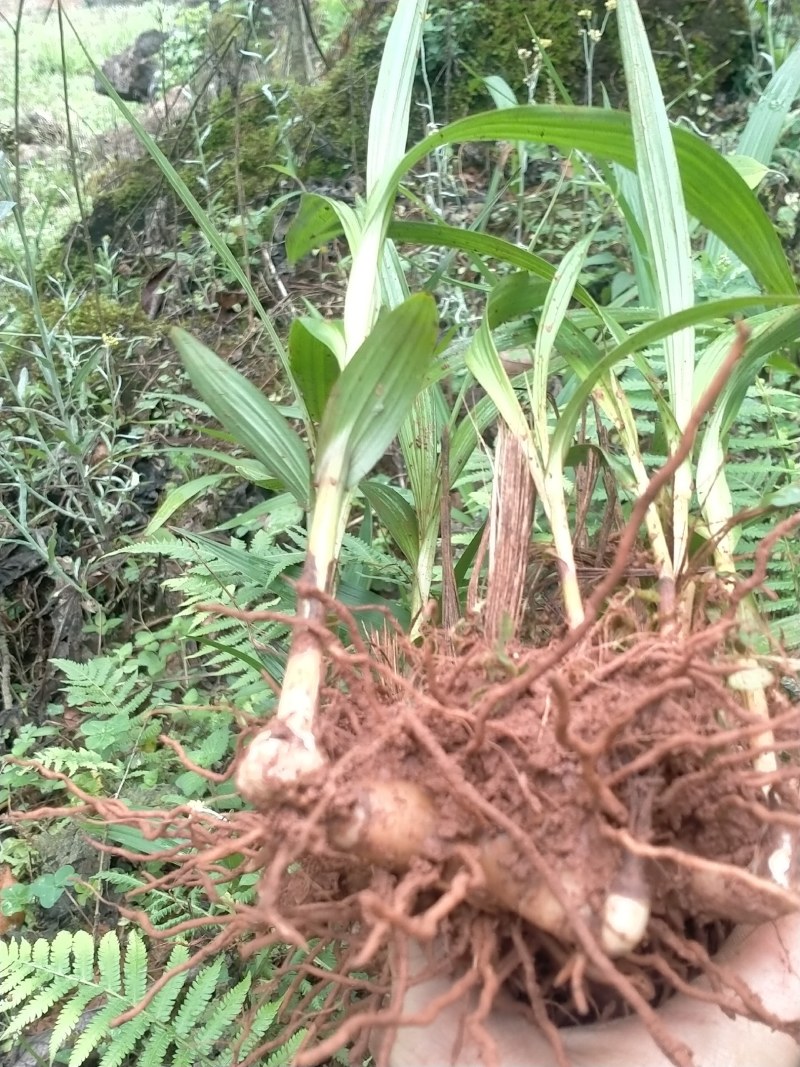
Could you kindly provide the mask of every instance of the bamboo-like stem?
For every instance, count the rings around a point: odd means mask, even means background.
[[[582,597],[578,580],[568,514],[562,487],[558,487],[552,495],[543,499],[551,526],[567,622],[570,629],[574,629],[583,623],[585,615]]]
[[[649,483],[650,477],[641,455],[635,424],[628,400],[616,376],[610,372],[601,381],[594,391],[595,399],[611,418],[618,432],[622,446],[627,454],[638,494],[643,495]],[[674,601],[675,568],[657,505],[653,502],[647,509],[644,522],[656,570],[661,598]],[[662,609],[662,617],[668,613]]]
[[[314,729],[324,671],[323,647],[312,629],[298,625],[294,633],[277,711],[269,726],[258,734],[244,753],[237,769],[237,787],[244,797],[256,806],[267,802],[281,783],[293,781],[317,770],[327,762],[317,745]],[[303,584],[326,593],[333,593],[343,518],[348,510],[350,495],[342,487],[344,473],[339,462],[334,470],[327,471],[319,486],[313,514],[303,575]],[[316,624],[325,624],[324,602],[313,596],[302,596],[298,598],[297,613],[299,619]]]
[[[567,622],[570,629],[575,629],[583,623],[585,615],[578,580],[563,484],[563,471],[560,463],[544,466],[547,457],[543,460],[535,444],[532,433],[521,417],[520,426],[508,426],[525,453],[535,487],[541,499],[552,533]]]
[[[516,633],[522,612],[534,500],[534,486],[522,448],[505,423],[501,422],[498,431],[489,525],[489,563],[484,624],[485,633],[490,640],[497,640],[508,630],[508,637]]]

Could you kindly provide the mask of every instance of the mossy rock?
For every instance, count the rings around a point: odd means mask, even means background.
[[[100,294],[87,293],[83,298],[74,302],[66,311],[63,301],[48,298],[41,301],[41,310],[45,325],[52,330],[69,333],[74,338],[106,337],[111,338],[121,335],[128,339],[133,336],[155,338],[159,332],[158,326],[150,320],[138,304],[123,303]],[[25,335],[38,333],[29,304],[19,307],[19,317],[15,323],[15,329]]]
[[[520,102],[528,102],[528,79],[537,57],[530,27],[546,46],[547,57],[575,103],[587,102],[587,79],[583,30],[602,27],[607,12],[600,0],[565,0],[561,4],[538,0],[431,0],[425,35],[425,79],[419,74],[413,99],[426,102],[429,87],[434,119],[439,124],[494,106],[483,78],[499,74],[508,82]],[[700,111],[701,94],[712,95],[739,76],[750,50],[748,14],[744,0],[651,0],[641,8],[666,100],[686,94],[697,101],[692,111]],[[296,96],[306,129],[312,131],[317,153],[310,174],[347,165],[363,171],[371,102],[392,10],[387,4],[386,14],[370,23],[367,31],[353,41],[348,52],[330,73],[323,85],[300,91]],[[594,47],[592,100],[602,102],[602,85],[615,106],[626,106],[625,89],[615,16],[612,11],[606,21],[604,34]],[[535,100],[561,102],[543,64],[538,76]],[[413,107],[409,141],[422,139],[431,116],[425,108]],[[578,12],[595,11],[591,21]]]
[[[741,81],[744,69],[752,55],[749,18],[746,4],[741,0],[653,0],[640,6],[664,96],[667,102],[682,98],[682,110],[702,114],[701,94],[711,97]],[[603,83],[614,103],[625,107],[625,91],[615,15],[608,23],[608,48],[598,45],[595,83]]]
[[[270,97],[257,85],[226,91],[197,118],[207,131],[201,147],[205,170],[196,163],[178,163],[178,172],[200,202],[228,215],[238,214],[242,205],[255,208],[273,199],[286,176],[278,167],[289,165],[299,179],[339,179],[347,172],[363,173],[371,102],[392,7],[387,4],[385,13],[371,21],[367,31],[354,39],[348,52],[318,84],[273,86]],[[577,103],[586,100],[586,68],[582,30],[602,25],[607,13],[601,0],[530,0],[521,6],[517,0],[432,0],[425,41],[427,84],[420,76],[414,100],[424,102],[430,85],[435,121],[444,122],[493,105],[482,77],[500,73],[522,101],[527,99],[526,72],[536,60],[530,26],[546,44],[547,57]],[[740,72],[749,46],[749,30],[745,0],[653,0],[641,6],[667,100],[692,93],[699,113],[703,94],[711,95]],[[125,232],[142,233],[160,196],[176,200],[150,157],[123,161],[109,168],[98,185],[88,223],[89,240],[96,245],[109,236],[114,247],[125,244]],[[625,104],[615,16],[612,12],[594,54],[595,102],[602,82],[615,104]],[[174,160],[198,159],[193,128],[165,133],[159,145]],[[76,226],[61,251],[70,250],[69,276],[89,275],[90,267],[82,229]],[[429,114],[420,107],[413,107],[410,141],[423,137]],[[536,100],[556,99],[544,69],[540,70]],[[172,212],[178,223],[188,215],[178,204]],[[49,272],[63,276],[55,255]],[[580,11],[595,9],[591,22]],[[218,28],[222,36],[232,28],[227,24]]]
[[[625,106],[625,90],[615,13],[607,13],[602,0],[529,0],[523,5],[517,0],[431,0],[425,38],[427,84],[431,87],[435,121],[442,123],[494,106],[483,78],[499,74],[510,84],[519,102],[528,102],[528,78],[536,61],[536,47],[531,31],[546,45],[547,57],[576,105],[587,101],[586,31],[606,29],[594,45],[592,101],[602,102],[602,85],[615,106]],[[749,19],[745,0],[650,0],[640,5],[665,97],[669,101],[684,93],[712,95],[738,77],[750,53]],[[370,40],[356,44],[353,59],[362,64],[367,75],[377,69],[390,17],[388,13],[370,29]],[[561,102],[544,66],[539,72],[535,100]],[[418,78],[416,100],[426,100],[427,89],[424,79]],[[418,137],[423,123],[411,134]]]

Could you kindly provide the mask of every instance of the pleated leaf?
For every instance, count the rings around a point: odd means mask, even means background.
[[[328,470],[340,470],[343,489],[352,489],[380,459],[397,433],[423,383],[434,356],[437,333],[437,313],[433,300],[425,293],[411,298],[398,308],[386,313],[342,373],[331,393],[319,432],[317,474],[320,481]]]
[[[313,249],[322,247],[331,240],[345,233],[349,241],[355,238],[360,230],[357,219],[351,208],[333,199],[316,194],[303,194],[298,212],[292,221],[286,234],[285,245],[288,260],[291,265],[296,264],[300,258]]]
[[[367,338],[375,324],[380,307],[380,279],[382,268],[390,283],[399,279],[385,258],[385,212],[395,193],[387,193],[387,184],[398,161],[402,159],[407,142],[410,108],[427,4],[427,0],[398,0],[384,47],[371,109],[367,153],[367,202],[363,210],[363,228],[356,245],[351,242],[352,262],[345,299],[344,320],[347,361],[351,359]]]
[[[662,317],[692,306],[694,302],[692,253],[680,175],[666,110],[652,54],[636,0],[619,0],[617,12],[620,41],[628,89],[642,212],[640,223],[647,242],[648,257],[655,276],[657,309]],[[671,407],[678,434],[682,434],[691,415],[695,356],[693,328],[688,328],[671,334],[665,341],[666,368]],[[688,550],[690,501],[692,492],[691,462],[688,458],[675,473],[673,497],[673,558],[676,568],[683,561]],[[677,436],[668,433],[671,452],[677,447]]]
[[[737,153],[740,157],[749,158],[765,167],[770,163],[775,148],[786,125],[786,119],[800,90],[800,42],[798,42],[773,76],[749,118],[737,144]],[[724,242],[716,235],[711,234],[706,244],[706,252],[713,263],[722,254]]]
[[[339,375],[339,364],[331,348],[321,340],[307,318],[298,318],[292,323],[289,336],[289,350],[292,369],[310,416],[315,424],[321,421],[329,395]]]
[[[375,481],[363,481],[360,486],[361,491],[379,519],[412,567],[416,566],[419,550],[419,531],[416,514],[413,508],[397,489],[384,483]]]
[[[286,486],[304,508],[310,505],[311,488],[309,460],[302,440],[276,408],[251,382],[184,330],[173,328],[170,335],[194,386],[222,424],[244,448],[262,463],[271,476]]]
[[[677,158],[687,210],[738,255],[765,289],[777,293],[795,293],[797,287],[779,239],[769,218],[748,186],[727,161],[699,137],[681,128],[671,127],[671,134]],[[593,108],[528,105],[477,114],[452,123],[421,141],[409,151],[386,187],[386,225],[393,192],[405,173],[438,147],[463,141],[529,141],[553,145],[563,151],[578,149],[635,170],[636,162],[631,117],[625,112]]]

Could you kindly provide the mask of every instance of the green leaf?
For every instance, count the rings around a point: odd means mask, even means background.
[[[393,221],[389,227],[389,236],[401,243],[412,243],[445,247],[489,257],[508,264],[548,282],[554,278],[557,268],[541,257],[517,246],[511,242],[492,235],[442,224],[411,221]],[[584,287],[577,284],[574,294],[577,299],[589,309],[596,310],[596,303]]]
[[[768,172],[769,168],[753,157],[737,153],[726,156],[728,161],[740,175],[751,190],[757,189],[764,177]]]
[[[291,364],[294,376],[312,420],[317,424],[321,421],[330,392],[339,375],[339,364],[334,354],[328,346],[322,342],[310,327],[308,318],[299,318],[293,322],[290,331],[288,344]]]
[[[266,1060],[266,1067],[289,1067],[294,1060],[295,1055],[299,1047],[307,1036],[308,1030],[302,1029],[298,1031]]]
[[[194,1039],[202,1049],[212,1048],[215,1042],[227,1031],[234,1020],[240,1014],[251,983],[251,975],[246,973],[243,978],[223,995],[219,1002],[212,1008],[210,1016],[196,1032]]]
[[[797,286],[778,237],[768,216],[744,181],[724,158],[697,136],[681,128],[671,127],[671,133],[679,167],[687,210],[731,249],[749,268],[758,282],[768,291],[779,293],[796,293]],[[634,171],[636,166],[631,117],[624,112],[593,108],[528,105],[472,115],[452,123],[421,141],[408,152],[387,185],[387,222],[390,203],[389,190],[397,187],[404,175],[427,155],[443,145],[466,141],[529,141],[553,145],[563,151],[577,149],[618,163]]]
[[[692,253],[680,174],[666,110],[653,57],[636,0],[619,0],[617,14],[620,41],[629,95],[642,213],[640,221],[656,283],[656,302],[661,317],[694,305]],[[675,420],[678,434],[682,434],[692,412],[693,377],[695,364],[694,331],[689,327],[665,338],[666,368],[671,410]],[[684,562],[689,540],[689,510],[692,487],[691,467],[688,458],[675,473],[673,485],[673,556],[676,566]],[[677,445],[677,436],[667,430],[671,453]]]
[[[108,1037],[111,1022],[119,1012],[119,1004],[113,1002],[107,1004],[98,1011],[89,1024],[77,1038],[71,1050],[69,1062],[69,1067],[80,1067],[89,1057]]]
[[[72,1035],[86,1007],[97,995],[97,990],[91,981],[91,974],[82,980],[88,983],[85,988],[77,990],[75,994],[63,1007],[59,1013],[49,1044],[50,1061],[53,1062],[58,1051],[65,1045],[68,1038]]]
[[[419,393],[400,431],[399,440],[412,493],[418,529],[418,546],[415,566],[415,580],[412,593],[412,615],[422,618],[421,610],[429,599],[438,544],[441,514],[442,472],[439,446],[449,417],[448,407],[439,384],[432,384]]]
[[[206,490],[221,484],[232,476],[226,473],[205,475],[201,476],[179,486],[169,492],[156,511],[145,530],[143,536],[150,536],[158,530],[183,506],[203,494]]]
[[[140,1015],[124,1023],[113,1031],[113,1041],[100,1060],[99,1067],[121,1067],[122,1063],[126,1061],[141,1037],[150,1029],[150,1021],[146,1015]]]
[[[300,207],[286,234],[285,245],[288,260],[291,265],[295,264],[306,254],[313,249],[321,247],[348,230],[348,241],[358,229],[355,216],[350,208],[330,198],[315,194],[304,194],[301,199]]]
[[[151,1002],[149,1012],[157,1021],[166,1022],[171,1017],[174,1005],[179,994],[189,977],[188,971],[184,971],[175,975],[156,993]],[[164,970],[168,972],[175,968],[188,959],[190,954],[186,946],[178,944],[174,947]]]
[[[331,393],[319,432],[317,475],[320,482],[328,471],[340,471],[343,489],[349,490],[356,486],[382,456],[397,433],[423,383],[434,356],[437,332],[437,315],[435,303],[427,294],[418,294],[383,316],[345,368]]]
[[[98,947],[98,959],[100,982],[101,988],[108,992],[117,994],[121,993],[120,943],[114,931],[108,931],[102,938]],[[158,851],[151,846],[150,851]],[[139,830],[139,837],[143,836]],[[158,848],[164,847],[159,844]]]
[[[83,827],[88,833],[100,839],[107,839],[112,841],[131,852],[144,856],[156,853],[172,847],[176,844],[175,839],[158,838],[154,840],[145,837],[140,829],[136,827],[110,823],[94,824],[87,822]],[[104,960],[103,951],[111,953],[119,951],[119,946],[109,943],[106,947],[101,940],[101,975]],[[109,980],[118,981],[118,971],[109,970]]]
[[[232,657],[238,660],[254,670],[259,674],[264,669],[264,665],[254,656],[249,655],[243,651],[229,644],[199,635],[195,639],[200,647],[209,647]]]
[[[419,550],[419,531],[416,514],[413,508],[397,489],[379,481],[362,481],[359,488],[388,532],[412,567],[416,567]]]
[[[785,127],[787,116],[800,90],[800,42],[798,42],[784,62],[772,77],[766,89],[750,115],[737,144],[737,155],[752,159],[765,166],[770,163],[774,150]],[[722,255],[724,241],[712,234],[706,244],[706,253],[713,263]]]
[[[128,943],[125,955],[125,996],[134,1004],[143,999],[147,986],[147,955],[142,938],[135,930],[131,930],[128,936]]]
[[[547,393],[551,362],[557,337],[565,317],[590,244],[594,235],[590,234],[571,247],[563,258],[552,281],[542,309],[542,316],[537,333],[533,363],[533,383],[531,400],[534,438],[540,453],[546,462],[550,451],[547,436]]]
[[[778,490],[766,495],[761,502],[762,506],[767,506],[775,508],[791,508],[796,509],[800,508],[800,483],[785,486]]]
[[[367,194],[371,193],[378,181],[395,166],[402,157],[407,145],[410,108],[428,0],[399,0],[388,32],[372,102],[368,135],[367,164]]]
[[[217,254],[247,295],[253,308],[261,321],[279,359],[292,385],[288,356],[273,324],[266,312],[249,277],[224,237],[217,228],[151,134],[147,131],[137,117],[121,98],[102,70],[97,64],[88,50],[81,35],[70,21],[69,15],[65,13],[65,17],[94,73],[95,79],[100,83],[157,167]]]
[[[498,75],[493,75],[483,78],[484,83],[492,98],[495,107],[499,109],[515,106],[519,104],[514,91],[505,79]]]
[[[215,991],[218,983],[223,961],[222,957],[218,956],[212,963],[202,968],[187,991],[175,1020],[175,1030],[179,1035],[186,1036],[197,1026]]]
[[[462,553],[454,567],[454,575],[457,587],[461,591],[466,585],[468,572],[476,556],[485,532],[486,522],[484,521],[475,533],[470,541]]]
[[[262,463],[269,473],[287,487],[303,507],[308,508],[311,502],[311,483],[309,460],[302,440],[272,403],[265,398],[252,383],[204,345],[182,329],[172,328],[170,335],[195,387],[225,428]]]

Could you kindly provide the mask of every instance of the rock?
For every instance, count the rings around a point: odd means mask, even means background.
[[[189,87],[176,86],[150,102],[145,112],[138,116],[141,124],[146,131],[155,137],[159,137],[185,120],[194,105],[194,98]],[[147,154],[130,125],[120,124],[119,126],[103,133],[95,139],[93,149],[97,159],[106,161],[135,159]]]
[[[33,144],[56,145],[63,144],[66,140],[66,133],[62,124],[49,111],[42,109],[33,109],[26,112],[19,123],[19,144]]]
[[[112,56],[103,63],[102,69],[103,73],[121,98],[128,101],[144,102],[151,98],[158,67],[156,56],[168,35],[157,30],[149,30],[141,34],[132,46]],[[106,95],[106,90],[100,79],[95,77],[95,91]]]
[[[160,50],[169,35],[156,29],[146,31],[138,36],[133,46],[134,54],[140,58],[145,59],[152,57]]]

